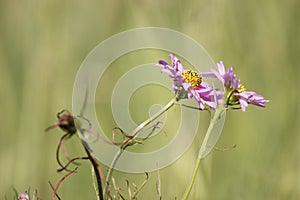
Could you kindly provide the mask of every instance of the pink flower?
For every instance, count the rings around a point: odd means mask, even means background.
[[[217,104],[222,97],[221,93],[216,91],[216,95],[217,99],[215,102],[214,92],[215,92],[211,86],[207,83],[202,81],[201,75],[194,71],[190,70],[185,70],[180,61],[176,56],[170,54],[169,56],[171,60],[172,64],[171,65],[167,62],[163,60],[159,60],[158,65],[164,68],[160,72],[170,75],[168,76],[173,79],[173,83],[172,88],[174,92],[178,97],[178,100],[183,99],[187,99],[194,98],[198,102],[200,109],[204,109],[206,105],[212,108],[216,108]]]
[[[224,64],[221,60],[221,62],[217,63],[218,68],[218,72],[214,69],[211,70],[211,72],[203,73],[203,77],[211,77],[218,78],[223,84],[226,89],[227,99],[227,105],[230,106],[240,105],[240,107],[245,113],[246,107],[250,104],[251,104],[262,107],[265,107],[265,103],[269,102],[269,100],[264,99],[264,97],[254,92],[250,91],[246,91],[246,88],[241,84],[239,79],[237,79],[232,67],[229,67],[228,71],[226,73],[225,69]]]
[[[30,199],[28,193],[21,193],[20,195],[19,193],[18,200],[29,200]]]

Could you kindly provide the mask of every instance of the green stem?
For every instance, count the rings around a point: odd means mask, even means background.
[[[201,160],[201,157],[198,157],[197,160],[196,165],[194,169],[191,181],[183,197],[183,200],[186,200],[188,198],[194,183],[194,181],[196,177],[200,164]]]
[[[184,194],[183,199],[184,200],[188,199],[190,193],[193,187],[198,170],[200,166],[201,159],[203,158],[203,155],[207,147],[208,139],[209,141],[210,136],[212,133],[213,128],[218,120],[223,113],[225,108],[226,102],[227,101],[223,101],[223,102],[216,110],[211,120],[203,141],[198,155],[197,160],[193,173],[191,180],[187,189]]]
[[[106,178],[106,183],[109,184],[111,178],[112,172],[115,166],[117,161],[120,157],[124,150],[125,149],[121,149],[121,147],[118,152],[116,154],[112,162],[107,175]]]
[[[121,146],[119,150],[115,156],[108,171],[108,173],[106,179],[106,190],[110,182],[113,170],[117,162],[121,155],[127,147],[131,145],[137,137],[139,132],[146,126],[163,114],[165,112],[171,108],[177,101],[177,96],[176,96],[168,102],[161,110],[154,115],[149,118],[142,123],[132,132],[131,137],[126,140]],[[108,191],[104,191],[106,192]]]
[[[203,156],[203,154],[205,151],[206,150],[208,141],[212,133],[212,131],[216,123],[220,118],[223,113],[224,113],[225,109],[226,102],[224,100],[223,103],[218,107],[213,116],[211,120],[203,141],[198,155],[198,158]]]
[[[176,96],[168,102],[161,110],[154,115],[149,118],[142,123],[132,132],[131,137],[124,142],[121,147],[124,149],[126,147],[133,141],[135,140],[138,135],[139,132],[146,126],[163,114],[165,112],[171,108],[177,101],[177,97]]]

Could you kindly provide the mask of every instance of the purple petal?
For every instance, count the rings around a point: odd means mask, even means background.
[[[29,195],[26,193],[21,193],[18,198],[18,200],[29,200]]]
[[[231,80],[231,85],[233,89],[233,90],[237,90],[240,84],[240,80],[236,79],[236,78],[234,75]]]
[[[254,93],[249,99],[248,102],[251,104],[262,107],[265,107],[265,103],[269,102],[269,100],[264,99],[264,97],[258,94]]]
[[[222,75],[217,71],[215,69],[211,69],[211,70],[220,81],[224,84],[225,84],[224,75]]]
[[[169,55],[169,56],[172,62],[172,66],[174,67],[176,71],[183,72],[185,71],[182,65],[180,60],[178,58],[172,54]]]
[[[202,102],[198,102],[199,106],[201,110],[205,109],[205,107],[203,103]]]
[[[202,78],[203,77],[212,78],[216,78],[218,77],[214,74],[216,73],[210,72],[205,72],[201,73]]]
[[[239,102],[240,102],[241,105],[241,101],[246,101],[247,104],[250,104],[262,107],[265,107],[265,103],[269,102],[269,100],[264,99],[264,97],[256,93],[251,91],[246,91],[248,92],[243,92],[238,94],[238,95],[240,98]],[[242,104],[241,107],[242,109]]]
[[[169,65],[167,62],[163,60],[159,60],[158,63],[158,64],[162,65],[166,66],[164,65]]]
[[[219,61],[221,62],[217,63],[217,66],[220,74],[222,77],[225,73],[225,69],[223,61]]]
[[[245,112],[247,105],[248,107],[247,99],[241,98],[240,97],[239,101],[242,111]]]
[[[185,91],[187,91],[191,86],[189,83],[183,82],[182,85]]]
[[[172,78],[175,78],[175,76],[174,72],[170,71],[172,70],[166,69],[161,69],[161,73],[164,73],[168,75]]]

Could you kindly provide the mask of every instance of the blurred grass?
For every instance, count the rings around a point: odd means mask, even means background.
[[[300,164],[299,149],[300,134],[299,82],[299,66],[298,62],[300,41],[299,10],[300,2],[296,0],[280,1],[240,1],[236,0],[220,1],[136,1],[132,0],[120,1],[52,1],[48,0],[40,1],[4,1],[0,1],[0,86],[1,90],[0,107],[1,113],[0,154],[0,190],[1,198],[12,196],[12,185],[20,192],[30,187],[31,191],[36,188],[43,199],[49,199],[52,193],[47,181],[56,183],[62,175],[56,173],[55,150],[58,139],[62,133],[57,130],[44,134],[44,128],[54,122],[56,112],[64,108],[71,109],[72,88],[76,73],[81,63],[88,53],[99,43],[113,34],[135,27],[156,26],[174,29],[190,36],[203,45],[216,61],[223,60],[227,66],[233,65],[238,75],[249,90],[254,90],[271,100],[266,109],[250,107],[246,113],[232,112],[228,114],[224,130],[218,145],[223,146],[238,145],[237,149],[227,152],[215,152],[203,162],[196,186],[192,193],[194,199],[300,199]],[[161,171],[163,196],[167,199],[181,196],[190,177],[193,162],[201,137],[199,136],[193,147],[187,151],[181,159],[171,166]],[[85,164],[77,173],[64,182],[59,192],[64,199],[92,199],[94,196],[89,166]],[[152,173],[142,199],[153,199],[155,178],[156,174]],[[77,140],[74,138],[66,143],[73,155],[84,154]],[[137,175],[115,173],[121,177],[130,178],[141,182],[142,178],[136,179]],[[154,63],[161,56],[151,55]],[[148,58],[136,58],[142,60]]]

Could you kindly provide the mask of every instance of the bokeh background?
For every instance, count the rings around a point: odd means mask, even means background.
[[[82,61],[95,46],[112,35],[132,28],[152,26],[174,29],[190,36],[203,45],[215,61],[223,60],[227,66],[233,65],[237,74],[249,90],[255,90],[270,100],[266,109],[249,107],[246,113],[235,111],[228,113],[223,133],[218,143],[221,148],[235,144],[237,148],[230,151],[215,151],[203,161],[196,183],[191,195],[191,199],[300,199],[300,125],[299,86],[300,24],[300,0],[277,1],[239,0],[169,1],[126,0],[122,1],[69,1],[47,0],[40,1],[32,0],[18,1],[14,0],[0,1],[0,124],[0,199],[13,199],[13,188],[20,192],[37,189],[39,196],[45,199],[51,199],[52,193],[48,180],[55,184],[64,175],[56,173],[55,149],[62,132],[57,129],[45,134],[44,129],[56,120],[55,116],[58,111],[65,108],[71,110],[72,104],[72,89],[76,74]],[[162,186],[163,199],[180,199],[190,178],[196,155],[202,136],[199,136],[191,148],[173,165],[160,171]],[[62,184],[58,194],[64,199],[95,199],[94,190],[92,184],[91,169],[88,163],[83,163],[77,174],[73,175]],[[134,60],[153,62],[160,58],[167,58],[167,52],[157,52],[148,54],[146,52],[130,56],[125,65],[131,65]],[[156,173],[151,173],[149,182],[138,199],[158,199],[155,191]],[[114,177],[119,180],[119,185],[126,190],[125,178],[140,184],[144,180],[144,174],[126,174],[117,172]],[[71,155],[85,155],[78,140],[75,136],[65,144]],[[108,121],[106,127],[115,126]],[[146,109],[138,109],[142,114]],[[103,98],[98,95],[97,99]]]

